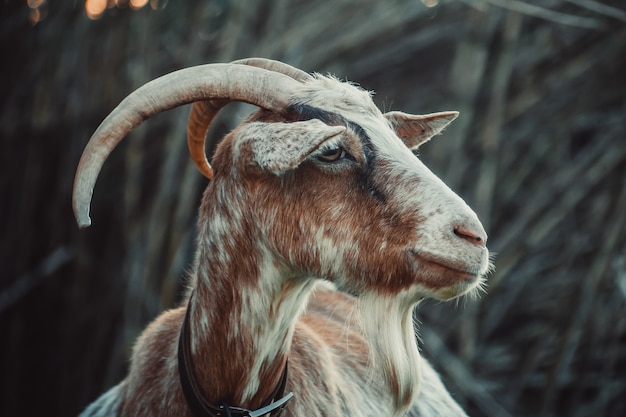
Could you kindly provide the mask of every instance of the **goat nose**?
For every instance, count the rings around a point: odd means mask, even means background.
[[[455,225],[453,231],[456,236],[469,242],[481,246],[486,246],[487,237],[485,233],[482,229],[482,226],[477,229],[466,225]]]

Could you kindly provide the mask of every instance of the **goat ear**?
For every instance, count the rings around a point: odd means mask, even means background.
[[[246,129],[251,138],[251,143],[254,161],[261,169],[268,170],[278,173],[295,168],[309,155],[321,146],[325,142],[338,136],[346,134],[346,126],[330,126],[316,119],[290,123],[265,123],[257,122],[246,125]]]
[[[459,113],[455,111],[440,112],[423,115],[413,115],[397,111],[389,112],[384,115],[390,123],[399,138],[403,140],[407,147],[411,149],[415,149],[432,138],[434,136],[438,134],[450,123],[457,117]]]

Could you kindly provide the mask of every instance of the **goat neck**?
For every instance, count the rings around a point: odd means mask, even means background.
[[[270,252],[261,246],[257,230],[237,209],[237,191],[229,192],[216,181],[214,186],[207,191],[200,221],[201,236],[198,246],[196,296],[191,300],[191,348],[194,362],[203,364],[197,371],[197,376],[208,400],[217,403],[223,402],[248,408],[259,408],[276,387],[283,371],[292,340],[295,323],[307,299],[312,280],[294,278],[288,269],[281,266]]]

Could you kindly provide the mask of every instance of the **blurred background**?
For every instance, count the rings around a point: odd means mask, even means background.
[[[124,376],[133,339],[160,312],[177,304],[194,249],[196,211],[206,182],[190,161],[185,144],[187,107],[160,114],[133,132],[106,162],[96,187],[92,209],[93,227],[81,233],[75,225],[70,205],[73,176],[82,149],[101,120],[131,91],[158,76],[187,66],[257,56],[279,59],[310,72],[332,73],[376,92],[375,100],[381,109],[420,113],[459,109],[461,115],[442,135],[422,148],[420,158],[475,209],[489,233],[496,268],[481,299],[448,303],[426,302],[418,308],[422,350],[442,376],[448,388],[472,416],[625,416],[626,407],[626,4],[621,0],[390,0],[276,1],[212,0],[193,2],[158,0],[91,0],[85,1],[5,0],[0,3],[0,46],[2,59],[0,133],[0,416],[72,416]],[[223,135],[241,119],[240,109],[222,114],[211,134]]]

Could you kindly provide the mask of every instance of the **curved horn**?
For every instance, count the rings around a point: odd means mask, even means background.
[[[239,64],[257,67],[272,71],[281,73],[301,82],[307,82],[315,78],[308,73],[290,65],[279,61],[263,58],[246,58],[230,62],[234,64]]]
[[[191,111],[189,116],[187,128],[187,142],[190,155],[196,166],[203,175],[209,179],[213,179],[213,171],[207,158],[205,148],[206,136],[210,125],[215,117],[221,109],[233,100],[210,100],[208,101],[201,101],[193,103]]]
[[[73,208],[79,227],[84,228],[90,226],[89,209],[94,186],[104,161],[119,142],[134,128],[153,115],[172,108],[198,101],[215,100],[242,101],[276,112],[280,111],[288,105],[290,93],[300,84],[285,75],[250,66],[227,64],[208,64],[180,70],[160,77],[146,84],[133,92],[118,105],[101,124],[91,138],[82,154],[75,178],[73,193]]]
[[[206,136],[210,125],[217,114],[221,109],[228,104],[232,100],[212,100],[210,101],[203,101],[194,103],[189,117],[187,132],[188,138],[188,147],[192,159],[201,173],[210,180],[213,176],[213,172],[206,156]],[[279,61],[263,58],[247,58],[230,62],[236,64],[250,66],[284,74],[297,81],[302,82],[310,81],[314,78],[309,74],[292,66]]]

